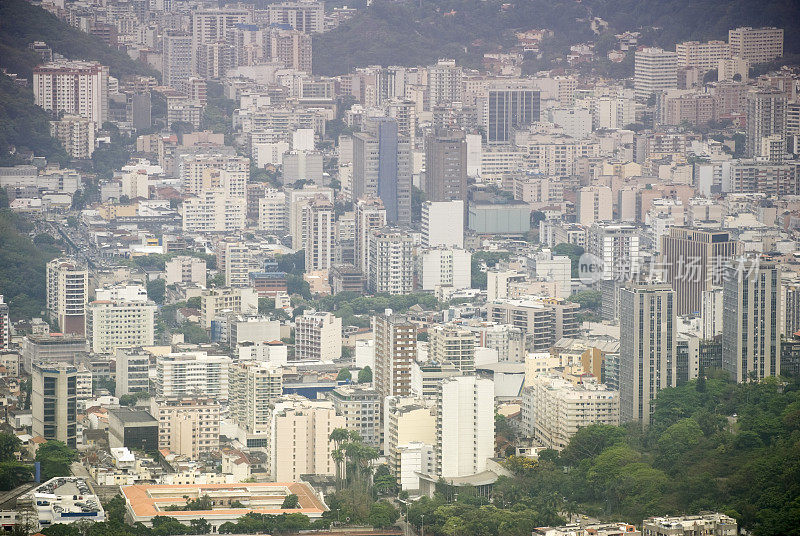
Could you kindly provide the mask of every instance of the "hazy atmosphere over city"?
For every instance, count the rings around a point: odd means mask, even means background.
[[[310,536],[800,536],[800,0],[0,0],[0,532],[15,536],[155,536],[245,534]]]

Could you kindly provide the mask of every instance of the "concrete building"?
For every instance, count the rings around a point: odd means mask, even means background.
[[[526,350],[533,352],[541,352],[548,351],[553,344],[563,337],[573,338],[578,336],[579,324],[577,317],[579,305],[554,298],[530,298],[528,299],[516,299],[496,300],[487,304],[487,320],[500,324],[507,324],[521,329],[526,335]]]
[[[150,355],[142,350],[134,348],[117,348],[115,352],[115,387],[116,385],[115,394],[118,397],[123,395],[127,395],[142,391],[148,392],[150,389],[149,381],[150,359]]]
[[[647,101],[651,96],[663,91],[677,89],[677,77],[678,55],[674,52],[666,51],[660,48],[650,47],[635,51],[634,83],[636,100],[642,102]]]
[[[465,201],[458,200],[450,201],[425,201],[422,206],[422,246],[428,248],[444,247],[464,248],[464,220],[465,210],[464,205]]]
[[[283,1],[285,2],[272,3],[267,6],[270,25],[289,27],[294,30],[309,34],[319,33],[325,31],[324,20],[325,16],[324,9],[324,3],[320,2],[294,1]]]
[[[88,299],[88,272],[85,266],[81,266],[73,260],[64,258],[59,258],[48,262],[46,270],[47,296],[47,311],[53,321],[57,322],[61,332],[83,335],[85,331],[86,315],[86,306]]]
[[[365,196],[380,197],[386,210],[387,222],[402,225],[409,225],[411,221],[411,150],[409,140],[399,135],[397,122],[390,118],[371,118],[366,120],[362,132],[353,135],[353,165],[352,188],[353,198],[358,199]]]
[[[705,513],[698,515],[667,517],[654,517],[644,520],[642,524],[642,536],[693,536],[699,534],[712,534],[716,536],[736,536],[738,532],[738,525],[735,519],[720,513]]]
[[[225,283],[226,287],[250,287],[250,279],[249,275],[250,271],[252,254],[250,248],[246,243],[236,241],[234,242],[226,242],[223,247],[225,248],[225,261],[224,265]]]
[[[33,70],[33,90],[35,103],[45,110],[57,113],[63,112],[69,115],[75,115],[86,119],[97,125],[101,125],[108,119],[108,67],[95,62],[62,60],[37,66]]]
[[[295,361],[332,361],[341,357],[342,347],[342,320],[329,312],[321,312],[307,311],[295,319]]]
[[[108,411],[108,423],[109,447],[135,449],[154,454],[158,449],[159,431],[159,422],[148,411],[130,408],[122,407]]]
[[[193,71],[192,36],[178,30],[171,30],[167,29],[164,33],[162,44],[162,81],[163,85],[185,93],[188,88],[188,83]]]
[[[331,391],[329,398],[333,403],[337,415],[343,416],[345,420],[345,429],[357,432],[365,443],[379,448],[381,436],[381,400],[377,391],[372,388],[357,386],[340,386]]]
[[[638,230],[635,226],[622,224],[610,224],[606,222],[594,223],[588,230],[586,251],[595,256],[595,261],[599,263],[601,270],[600,280],[617,280],[624,281],[639,273],[641,267],[640,242]]]
[[[488,144],[506,144],[512,141],[513,130],[525,127],[540,120],[540,94],[533,80],[517,80],[513,81],[492,82],[486,89],[485,93],[480,98],[482,109],[482,125],[486,130],[486,139]]]
[[[76,392],[77,370],[74,366],[66,363],[37,363],[32,366],[31,410],[33,417],[32,432],[34,436],[40,436],[47,440],[56,440],[65,443],[68,447],[77,448],[77,396]]]
[[[212,188],[195,197],[191,197],[183,201],[181,212],[183,223],[183,232],[194,233],[234,232],[244,229],[246,225],[246,197],[231,197],[221,188]]]
[[[143,346],[153,346],[154,338],[156,304],[150,301],[104,300],[91,302],[88,309],[87,335],[91,351],[95,353],[113,353],[117,348]]]
[[[157,357],[156,362],[155,393],[158,398],[181,398],[193,396],[206,396],[218,401],[227,401],[229,396],[229,368],[232,361],[230,357],[221,355],[209,355],[205,352],[195,351],[196,352],[173,353]]]
[[[304,244],[305,256],[305,272],[320,271],[327,271],[332,267],[334,258],[335,229],[334,224],[334,205],[326,199],[321,197],[313,200],[303,207],[303,217],[306,227]]]
[[[370,292],[397,295],[410,294],[413,290],[414,261],[413,248],[413,238],[406,233],[387,229],[373,232],[369,240],[370,251],[368,259],[367,284]]]
[[[620,290],[620,422],[640,421],[643,426],[648,426],[653,409],[652,403],[661,389],[677,386],[677,373],[676,336],[677,320],[675,302],[675,293],[668,284],[632,284]]]
[[[516,327],[505,324],[498,324],[490,322],[475,322],[463,325],[464,328],[470,330],[475,336],[475,346],[480,349],[485,348],[496,352],[498,362],[504,362],[523,363],[526,354],[525,347],[525,334],[521,328]]]
[[[410,374],[412,362],[416,359],[417,347],[417,328],[407,317],[388,312],[377,315],[373,318],[373,330],[375,334],[375,366],[373,382],[375,387],[382,399],[388,396],[410,396]]]
[[[579,429],[590,425],[599,424],[615,426],[619,425],[619,392],[608,388],[590,376],[575,377],[573,382],[556,374],[551,373],[537,376],[533,383],[533,406],[531,427],[534,441],[546,448],[562,450]]]
[[[8,350],[11,342],[11,332],[10,325],[9,306],[4,301],[3,295],[0,295],[0,350]]]
[[[419,289],[426,291],[436,291],[442,288],[451,288],[455,290],[471,288],[471,253],[462,249],[440,247],[435,249],[424,250],[417,255],[417,285]]]
[[[189,154],[181,156],[178,162],[178,171],[181,184],[184,193],[199,196],[209,189],[221,188],[228,195],[232,197],[246,197],[250,170],[250,159],[242,156],[218,154]]]
[[[277,400],[270,410],[270,429],[267,446],[268,460],[271,476],[277,481],[298,481],[301,475],[311,474],[322,475],[335,475],[336,469],[332,454],[335,445],[329,438],[333,429],[346,427],[345,417],[337,415],[332,402],[316,400],[312,401],[298,397]]]
[[[167,449],[173,454],[194,460],[207,453],[217,452],[219,448],[220,406],[218,401],[212,398],[154,398],[151,401],[150,413],[159,421],[159,437],[158,441],[159,449]]]
[[[229,367],[229,405],[232,419],[245,434],[240,440],[249,448],[261,448],[266,447],[270,424],[269,415],[270,405],[282,395],[282,386],[283,372],[281,368],[273,363],[252,360],[243,360],[233,364]]]
[[[201,295],[201,325],[206,329],[210,329],[212,320],[221,312],[227,310],[233,313],[246,314],[256,314],[258,310],[258,296],[255,290],[251,288],[238,288],[234,289],[216,288],[204,291]]]
[[[766,90],[748,93],[747,98],[747,125],[746,154],[750,157],[756,157],[764,155],[765,144],[767,144],[770,136],[777,135],[782,137],[786,135],[787,101],[785,94],[776,90]],[[779,156],[779,163],[783,158],[784,149]]]
[[[743,59],[753,64],[764,63],[783,56],[784,29],[771,27],[758,28],[746,27],[741,27],[729,30],[728,39],[732,55]]]
[[[205,286],[206,282],[206,261],[197,257],[185,256],[177,256],[165,262],[166,277],[165,281],[167,285],[180,284],[194,284],[200,286]]]
[[[76,335],[56,333],[28,334],[22,341],[22,350],[21,355],[23,367],[26,372],[31,373],[33,364],[40,363],[47,363],[62,362],[75,365],[76,357],[88,353],[86,337]]]
[[[264,197],[260,198],[258,202],[258,229],[279,236],[284,236],[288,230],[287,220],[286,195],[284,192],[273,189],[269,189],[264,192]]]
[[[475,337],[472,331],[453,325],[436,325],[429,329],[429,345],[428,360],[437,363],[452,363],[461,373],[470,373],[475,371]]]
[[[355,214],[354,218],[355,228],[354,251],[356,266],[364,274],[368,273],[369,264],[370,240],[372,236],[373,232],[380,230],[385,227],[387,222],[386,215],[386,210],[380,198],[376,197],[364,197],[357,200],[355,204]]]
[[[468,212],[468,228],[479,235],[504,234],[524,234],[530,230],[530,217],[531,209],[528,203],[519,202],[497,203],[470,202]]]
[[[781,270],[774,262],[756,260],[728,265],[724,274],[723,293],[723,310],[722,359],[723,368],[731,374],[732,379],[738,382],[780,375],[781,371],[780,346],[782,309],[781,294]]]
[[[421,443],[429,446],[430,450],[434,450],[437,440],[437,423],[436,412],[431,399],[390,396],[385,398],[383,410],[383,452],[393,473],[398,477],[401,473],[401,453],[403,446],[413,443]],[[435,458],[433,464],[433,471],[429,474],[435,474]]]
[[[494,386],[492,381],[474,376],[458,376],[446,379],[442,383],[436,400],[436,440],[437,476],[447,479],[474,475],[486,470],[486,461],[494,456]]]
[[[269,58],[273,61],[279,62],[287,68],[305,72],[310,74],[312,70],[312,37],[301,31],[289,30],[278,28],[271,28],[266,42],[268,43],[267,52]]]
[[[588,226],[600,221],[609,221],[613,219],[613,198],[611,188],[604,186],[589,186],[579,189],[575,209],[577,223]]]
[[[731,48],[729,44],[724,41],[713,40],[707,42],[689,41],[676,44],[677,64],[681,67],[693,67],[699,69],[701,74],[718,68],[719,61],[731,59]]]
[[[430,110],[438,106],[448,106],[455,102],[462,102],[463,94],[463,88],[462,84],[463,74],[463,69],[459,66],[457,66],[455,60],[447,59],[440,59],[436,65],[427,67],[427,74],[429,106]]]
[[[467,171],[466,167],[467,149],[464,131],[443,131],[431,134],[425,138],[425,179],[424,190],[429,201],[451,201],[456,200],[467,201]]]
[[[92,156],[95,146],[95,135],[96,125],[89,119],[73,115],[66,115],[57,121],[50,121],[50,130],[51,136],[57,139],[62,145],[69,156],[73,159],[88,159]]]
[[[330,188],[326,188],[315,186],[305,185],[302,189],[296,190],[287,190],[286,194],[288,225],[289,233],[292,239],[292,247],[295,249],[301,249],[304,247],[307,228],[304,218],[305,214],[303,207],[318,197],[322,196],[332,203],[334,200],[333,190]]]

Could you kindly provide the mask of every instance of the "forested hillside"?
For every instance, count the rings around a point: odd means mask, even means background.
[[[549,28],[556,32],[550,46],[566,51],[569,45],[594,38],[588,21],[598,16],[609,23],[609,31],[642,30],[645,43],[672,47],[676,41],[691,39],[727,39],[728,28],[744,25],[755,26],[773,25],[786,28],[786,53],[800,53],[800,1],[768,0],[761,2],[742,0],[668,0],[659,2],[643,0],[528,0],[509,4],[500,0],[444,0],[417,2],[409,1],[376,0],[371,6],[333,31],[314,37],[314,73],[328,75],[343,74],[355,67],[370,65],[427,65],[442,57],[455,58],[467,65],[478,65],[483,54],[513,43],[515,29]]]

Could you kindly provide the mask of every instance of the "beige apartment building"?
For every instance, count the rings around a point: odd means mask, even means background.
[[[211,398],[152,398],[151,403],[151,413],[159,422],[159,449],[168,449],[171,453],[194,460],[198,459],[201,454],[219,451],[219,445],[220,406],[216,400]]]
[[[318,312],[310,311],[295,319],[295,361],[330,361],[341,357],[342,335],[342,320],[329,312]]]
[[[436,325],[429,330],[429,361],[436,363],[448,362],[454,364],[462,373],[475,372],[475,347],[476,337],[472,331],[453,325]]]
[[[676,53],[678,57],[678,67],[694,67],[699,69],[703,73],[718,68],[719,61],[731,58],[731,46],[724,41],[713,40],[707,42],[689,41],[676,44]]]
[[[783,28],[767,27],[761,28],[741,27],[729,30],[728,40],[731,50],[732,56],[736,56],[748,61],[752,64],[768,62],[783,55],[784,32]]]
[[[383,398],[390,396],[409,396],[411,392],[411,364],[416,359],[417,347],[417,327],[405,316],[393,314],[383,314],[373,317],[373,329],[375,336],[375,360],[374,383],[375,388]]]
[[[210,329],[212,320],[223,311],[228,310],[233,313],[246,314],[255,314],[258,310],[258,296],[255,290],[251,288],[216,288],[204,291],[201,296],[201,323],[206,329]]]
[[[283,378],[282,369],[274,364],[256,361],[246,361],[232,364],[229,370],[229,405],[234,422],[247,434],[246,443],[248,448],[262,447],[266,445],[266,438],[269,431],[270,404],[282,395],[282,382]]]
[[[46,273],[47,287],[47,309],[51,319],[57,322],[61,332],[83,335],[85,331],[86,315],[86,307],[88,300],[88,272],[85,266],[81,266],[73,260],[65,258],[60,258],[50,261],[47,265]]]
[[[412,443],[423,443],[432,447],[436,445],[436,415],[433,399],[390,396],[385,399],[383,414],[383,453],[395,475],[399,476],[401,472],[401,450],[403,446]]]

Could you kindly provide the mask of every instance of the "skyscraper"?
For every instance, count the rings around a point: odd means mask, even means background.
[[[643,426],[649,424],[653,408],[652,403],[661,389],[677,386],[676,339],[676,325],[675,292],[665,283],[644,284],[632,283],[620,291],[620,370],[619,374],[620,402],[620,422],[640,421]]]
[[[676,292],[676,311],[678,315],[701,313],[703,292],[710,290],[713,286],[722,286],[725,265],[740,252],[740,243],[730,239],[729,233],[725,231],[703,230],[673,227],[666,236],[662,237],[662,255],[665,272],[665,279]]]
[[[781,276],[780,271],[774,262],[755,260],[732,264],[726,268],[725,279],[723,286],[723,317],[722,358],[723,366],[738,383],[753,377],[759,379],[780,374],[780,362]]]
[[[634,82],[636,101],[645,102],[654,94],[672,89],[677,89],[677,73],[678,55],[674,52],[666,51],[660,48],[650,47],[635,51],[635,67]]]
[[[58,440],[72,448],[76,448],[77,440],[77,370],[74,366],[67,363],[37,363],[32,366],[32,383],[31,406],[33,421],[32,431],[34,436],[41,436],[46,440]]]
[[[443,131],[438,133],[427,136],[425,142],[425,160],[426,168],[424,190],[429,201],[467,200],[467,178],[466,161],[467,149],[464,131]]]
[[[776,135],[782,140],[786,133],[787,101],[784,93],[772,90],[766,90],[749,93],[747,97],[747,127],[746,152],[749,157],[764,156],[764,146],[771,141],[771,136]]]
[[[483,118],[488,143],[507,144],[510,140],[514,129],[527,126],[540,120],[540,92],[529,83],[515,82],[496,83],[489,87],[483,100],[484,104]]]
[[[403,225],[411,224],[411,154],[409,140],[399,136],[397,122],[390,118],[381,117],[365,120],[364,131],[353,136],[353,169],[352,188],[354,200],[366,196],[377,196],[382,200],[385,208],[388,222]]]
[[[416,325],[410,322],[407,317],[388,311],[384,314],[376,315],[373,320],[373,325],[375,337],[375,364],[374,385],[381,397],[382,402],[387,396],[409,396],[411,392],[411,364],[416,359],[417,343],[417,330]]]

